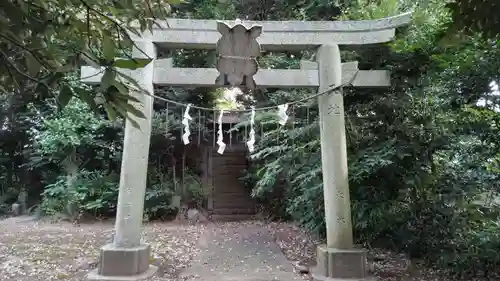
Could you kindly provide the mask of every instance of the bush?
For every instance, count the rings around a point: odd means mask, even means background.
[[[55,216],[70,220],[74,220],[81,214],[86,214],[93,217],[110,217],[115,214],[118,196],[119,176],[113,173],[107,174],[101,171],[81,171],[71,182],[69,187],[67,178],[63,176],[59,177],[55,183],[47,185],[42,195],[42,202],[40,206],[40,211],[42,216]],[[177,206],[172,205],[172,198],[175,194],[174,190],[175,183],[170,174],[164,174],[150,167],[148,185],[145,195],[144,210],[144,215],[146,220],[163,219],[168,219],[176,216]],[[190,176],[185,181],[187,193],[185,200],[195,207],[201,206],[205,197],[201,186],[194,177]]]
[[[10,211],[10,209],[11,209],[9,205],[4,203],[0,202],[0,217],[3,216],[7,215]]]
[[[81,213],[90,214],[94,216],[108,216],[116,211],[116,205],[118,194],[118,175],[112,173],[108,175],[101,171],[82,171],[72,180],[69,186],[66,176],[60,176],[55,183],[47,185],[42,195],[42,202],[40,207],[41,215],[48,216],[62,216],[67,219],[74,219]]]
[[[500,229],[500,221],[485,220],[481,223],[471,222],[468,228],[456,233],[454,238],[453,243],[446,243],[449,248],[436,258],[441,266],[448,268],[461,275],[471,275],[476,276],[478,275],[489,276],[489,273],[494,272],[500,264],[500,258],[498,254],[498,249],[500,249],[500,234],[498,230]]]
[[[175,216],[177,207],[172,205],[172,198],[175,194],[175,179],[168,173],[162,173],[161,170],[150,167],[148,171],[149,176],[148,185],[145,196],[144,211],[144,215],[147,220],[166,219]]]
[[[205,200],[206,198],[203,186],[199,180],[195,176],[190,173],[186,173],[186,176],[184,180],[185,190],[186,191],[185,198],[182,200],[187,203],[189,207],[194,208],[201,208],[205,207]]]

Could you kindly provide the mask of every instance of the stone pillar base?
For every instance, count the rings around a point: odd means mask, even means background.
[[[367,254],[366,250],[353,248],[354,249],[341,249],[329,248],[325,245],[319,245],[317,249],[317,266],[313,269],[312,276],[315,281],[339,281],[344,280],[348,281],[367,280],[375,280],[368,276],[367,259]]]
[[[142,245],[132,248],[118,248],[111,244],[107,244],[101,248],[99,265],[97,269],[89,273],[86,277],[90,280],[107,281],[143,280],[150,278],[156,273],[157,269],[155,266],[150,265],[150,249],[149,245]]]

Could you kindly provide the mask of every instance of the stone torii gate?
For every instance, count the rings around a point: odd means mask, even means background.
[[[356,87],[386,87],[390,85],[388,70],[358,70],[357,62],[341,63],[339,45],[358,45],[390,42],[395,34],[395,28],[410,23],[411,13],[378,20],[358,21],[318,21],[314,22],[292,21],[246,21],[243,26],[239,21],[235,26],[229,21],[169,19],[151,32],[144,33],[141,37],[133,36],[136,46],[133,51],[133,58],[157,58],[157,48],[214,49],[218,46],[219,61],[227,60],[216,68],[173,68],[172,59],[157,59],[141,69],[130,71],[130,75],[151,94],[155,85],[190,87],[216,87],[242,84],[264,88],[317,88],[321,92],[350,81]],[[317,248],[317,266],[313,272],[314,280],[363,280],[368,277],[366,265],[366,251],[353,245],[348,179],[343,97],[339,88],[331,93],[319,96],[320,129],[327,243]],[[141,119],[131,116],[140,127],[134,127],[132,121],[126,120],[123,153],[114,241],[101,249],[100,262],[97,270],[89,274],[89,280],[145,280],[155,274],[156,268],[150,264],[150,246],[141,243],[142,221],[151,128],[153,97],[137,92],[130,92],[142,102],[136,105],[147,118]],[[257,70],[252,63],[255,46],[250,47],[251,38],[256,39],[260,48],[271,51],[291,51],[317,49],[316,62],[301,61],[301,69],[261,69],[254,75]],[[82,81],[89,84],[100,84],[99,68],[83,67],[81,73]],[[221,24],[228,27],[222,34],[238,37],[229,47],[219,46]],[[231,73],[239,77],[228,78]],[[242,25],[244,31],[238,32]]]

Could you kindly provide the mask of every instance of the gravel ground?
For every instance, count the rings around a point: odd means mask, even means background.
[[[69,223],[53,223],[31,221],[17,222],[13,219],[8,219],[0,222],[0,275],[2,281],[24,281],[69,280],[74,281],[83,280],[87,272],[95,268],[98,260],[99,248],[103,245],[111,241],[113,223],[97,223],[75,226]],[[196,244],[199,236],[204,230],[206,226],[202,225],[186,225],[171,223],[151,223],[145,227],[144,240],[152,246],[152,263],[159,267],[159,274],[154,280],[175,280],[178,273],[189,264],[190,260],[197,251]]]
[[[368,257],[369,268],[372,274],[376,276],[378,280],[391,281],[483,281],[500,280],[500,277],[480,278],[454,278],[443,272],[426,268],[417,262],[411,261],[404,255],[378,249],[370,249]],[[297,268],[304,269],[314,265],[316,253],[316,246],[322,242],[315,239],[295,225],[288,223],[271,223],[266,226],[275,234],[278,244],[289,260],[295,264]],[[304,278],[308,280],[313,280],[309,274],[305,274]]]
[[[96,267],[100,247],[111,240],[113,226],[111,222],[92,223],[75,226],[69,223],[59,223],[37,222],[30,219],[12,218],[0,221],[0,275],[2,281],[14,281],[83,280],[86,273]],[[199,253],[197,243],[200,236],[211,228],[234,228],[246,225],[259,225],[267,228],[276,237],[277,243],[291,263],[295,264],[298,270],[305,270],[315,262],[315,247],[319,242],[293,224],[283,223],[242,222],[234,223],[190,225],[170,222],[172,223],[150,223],[145,226],[144,240],[152,246],[152,263],[159,267],[159,274],[150,281],[178,281],[183,279],[179,275],[190,263],[193,257]],[[447,277],[439,272],[421,268],[417,265],[412,264],[403,256],[373,249],[370,253],[370,266],[374,274],[381,280],[422,281],[463,281]],[[303,279],[310,280],[310,276],[306,272]],[[468,278],[467,281],[480,280]]]

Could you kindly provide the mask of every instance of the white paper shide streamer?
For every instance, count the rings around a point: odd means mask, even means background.
[[[182,137],[183,143],[186,145],[190,143],[189,138],[189,137],[191,133],[189,127],[189,121],[193,119],[191,117],[189,114],[189,110],[191,106],[191,104],[188,104],[184,113],[182,123],[184,126],[184,133]]]
[[[219,147],[217,151],[219,154],[223,154],[224,151],[226,147],[226,145],[223,141],[222,121],[223,115],[223,110],[221,110],[219,115],[218,122],[217,142],[217,145],[219,145]]]
[[[278,106],[278,112],[279,124],[283,126],[284,125],[286,124],[288,117],[288,116],[286,112],[288,109],[288,104],[283,104]]]
[[[255,138],[255,132],[254,128],[255,120],[255,112],[254,108],[252,108],[250,122],[250,127],[249,138],[247,142],[247,146],[250,153],[252,153],[254,150]]]

